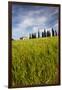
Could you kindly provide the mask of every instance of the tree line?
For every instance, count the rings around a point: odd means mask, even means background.
[[[47,30],[47,32],[44,28],[44,31],[41,33],[40,32],[38,29],[38,38],[40,38],[41,37],[40,33],[41,35],[42,33],[42,37],[49,37],[52,35],[53,36],[57,36],[57,31],[52,28],[51,32]],[[37,38],[36,35],[36,33],[30,33],[29,35],[29,39],[33,38]]]
[[[58,32],[52,28],[51,31],[48,31],[47,29],[47,32],[45,28],[44,31],[41,33],[38,29],[38,32],[36,33],[29,33],[29,39],[36,38],[45,37],[56,36],[58,35]],[[20,37],[20,39],[21,39],[23,40],[28,38],[24,37]],[[36,34],[38,34],[38,37],[37,36]],[[13,37],[12,40],[14,40]]]

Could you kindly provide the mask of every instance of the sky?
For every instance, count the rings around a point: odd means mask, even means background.
[[[29,37],[29,34],[32,33],[36,32],[37,34],[38,30],[41,32],[45,29],[47,30],[51,30],[51,28],[55,28],[53,29],[58,30],[58,26],[59,22],[58,24],[59,16],[59,8],[58,7],[46,6],[39,6],[27,5],[17,4],[13,4],[12,7],[12,38],[15,39],[19,39],[20,37],[24,37],[25,36]]]

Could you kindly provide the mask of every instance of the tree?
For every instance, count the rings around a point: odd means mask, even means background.
[[[40,33],[38,29],[38,39],[40,37]]]
[[[42,37],[44,37],[44,32],[42,32]]]
[[[52,27],[52,36],[54,36],[54,29]]]
[[[32,38],[36,38],[36,33],[32,33]]]
[[[20,37],[20,40],[24,39],[22,38],[24,37]]]
[[[31,39],[32,38],[30,33],[29,35],[29,39]]]
[[[47,31],[47,37],[51,36],[51,35],[50,31]]]
[[[55,36],[57,36],[57,31],[55,29]]]
[[[46,37],[46,30],[44,28],[44,37]]]
[[[13,37],[12,40],[14,40]]]

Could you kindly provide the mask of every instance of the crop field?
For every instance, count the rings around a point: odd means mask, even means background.
[[[33,39],[25,40],[13,40],[12,43],[12,84],[13,88],[15,86],[23,86],[38,85],[43,85],[58,84],[59,82],[58,78],[59,76],[59,65],[58,52],[59,48],[58,50],[58,37],[48,37],[44,38]]]

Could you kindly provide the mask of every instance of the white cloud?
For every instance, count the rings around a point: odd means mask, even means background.
[[[28,16],[30,16],[30,17],[34,15],[39,15],[39,14],[44,12],[44,10],[36,10],[34,11],[30,11],[28,12]]]
[[[37,26],[42,24],[43,27],[44,24],[47,20],[47,18],[43,16],[41,17],[36,18],[32,17],[30,18],[27,16],[23,21],[18,24],[18,28],[20,28],[24,30],[28,27],[37,25]]]
[[[32,26],[33,24],[33,19],[31,18],[27,18],[29,17],[25,18],[25,19],[21,24],[20,22],[19,26],[25,29],[29,26]]]
[[[33,32],[35,32],[33,33],[38,32],[38,27],[33,27]]]
[[[13,35],[11,36],[16,37],[18,38],[23,35],[24,36],[28,35],[28,33],[26,31],[28,27],[32,27],[32,31],[34,32],[38,32],[38,29],[40,29],[40,32],[44,31],[44,28],[46,28],[50,30],[52,28],[49,27],[47,28],[46,24],[48,21],[49,20],[53,17],[51,16],[55,14],[59,11],[57,9],[55,12],[51,13],[48,15],[43,15],[43,13],[46,14],[46,12],[42,9],[43,10],[39,10],[31,11],[27,12],[27,14],[22,16],[21,13],[21,12],[18,14],[19,15],[14,18],[17,19],[19,21],[16,26],[17,27],[13,27],[13,34],[12,32]],[[54,26],[54,28],[58,29],[58,24],[57,22]],[[40,16],[40,14],[41,14],[41,15]],[[19,35],[16,35],[17,34]]]
[[[58,31],[56,32],[60,31],[57,29],[59,29],[58,24],[58,22],[54,25],[54,29]]]

